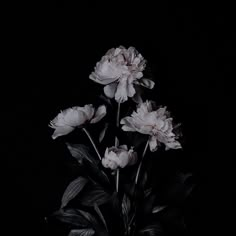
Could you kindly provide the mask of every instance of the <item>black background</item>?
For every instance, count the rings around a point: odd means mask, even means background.
[[[221,221],[225,216],[220,210],[229,206],[230,196],[226,191],[230,184],[221,177],[228,174],[223,169],[222,159],[228,162],[225,152],[221,152],[222,140],[217,136],[224,125],[216,120],[221,116],[224,103],[226,80],[231,75],[233,54],[232,47],[234,32],[227,27],[228,13],[222,8],[208,8],[204,5],[174,4],[141,5],[137,9],[120,4],[108,5],[109,10],[105,10],[99,3],[75,6],[61,2],[57,2],[49,19],[42,15],[33,23],[29,17],[22,23],[15,20],[13,32],[15,38],[12,44],[15,65],[12,69],[19,79],[14,85],[10,85],[13,96],[13,104],[8,111],[7,116],[15,125],[10,132],[7,128],[6,140],[11,141],[6,145],[9,170],[7,174],[7,214],[8,236],[20,232],[24,235],[48,235],[44,222],[44,217],[57,209],[60,203],[60,197],[66,185],[73,175],[69,170],[66,151],[60,141],[53,141],[50,136],[52,131],[48,127],[48,122],[62,109],[75,105],[81,105],[94,102],[102,90],[100,86],[87,79],[95,64],[108,49],[122,45],[126,47],[133,46],[146,58],[156,81],[156,86],[152,94],[159,104],[167,105],[177,120],[182,123],[184,138],[185,160],[182,165],[194,174],[197,186],[188,202],[187,220],[189,229],[189,235],[211,234],[213,230],[217,228],[215,218]]]

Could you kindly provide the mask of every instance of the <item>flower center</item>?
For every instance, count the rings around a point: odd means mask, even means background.
[[[151,126],[153,127],[152,131],[153,135],[157,135],[160,131],[156,125]]]

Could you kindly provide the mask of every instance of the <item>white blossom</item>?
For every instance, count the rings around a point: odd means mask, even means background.
[[[166,107],[161,108],[153,111],[152,105],[150,101],[147,101],[138,105],[137,111],[134,111],[131,115],[126,117],[121,120],[122,128],[125,131],[137,132],[151,136],[150,137],[149,142],[149,146],[151,151],[156,151],[161,142],[166,146],[166,150],[169,149],[177,149],[181,148],[181,144],[176,140],[177,136],[173,132],[172,118],[170,117],[168,112],[166,111]]]
[[[118,48],[113,48],[108,51],[96,65],[94,72],[92,72],[89,78],[98,83],[105,85],[104,90],[105,95],[110,98],[115,98],[116,101],[122,103],[128,100],[128,97],[133,97],[136,93],[135,85],[140,85],[152,89],[155,83],[151,80],[142,78],[143,76],[143,70],[145,69],[146,63],[145,59],[143,57],[134,47],[130,47],[127,49],[121,46]]]
[[[108,148],[106,149],[104,157],[102,160],[102,164],[105,168],[109,168],[113,170],[114,170],[120,167],[121,168],[123,168],[128,165],[132,165],[136,163],[137,159],[137,153],[133,151],[133,149],[128,150],[128,148],[126,145],[122,145],[118,147],[114,147]]]
[[[103,105],[98,107],[98,109],[95,109],[92,104],[90,104],[83,107],[76,106],[62,111],[50,122],[49,126],[55,130],[52,136],[53,140],[60,136],[62,136],[68,134],[73,131],[76,127],[80,127],[85,124],[88,123],[96,123],[100,121],[106,114],[106,107]]]

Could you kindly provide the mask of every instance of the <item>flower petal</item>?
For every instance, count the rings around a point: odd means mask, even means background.
[[[117,87],[118,84],[114,82],[115,83],[112,83],[108,85],[107,84],[104,88],[104,92],[106,96],[110,98],[114,98]]]
[[[128,165],[129,161],[129,156],[127,151],[125,151],[121,152],[121,154],[119,155],[119,159],[118,164],[121,168],[123,168]]]
[[[180,143],[179,142],[175,140],[174,142],[169,142],[165,143],[166,149],[166,150],[171,149],[181,149],[182,147]]]
[[[128,116],[126,117],[122,119],[121,118],[120,124],[123,124],[122,129],[122,130],[127,131],[136,131],[136,129],[133,124],[133,120],[132,117],[128,117]]]
[[[142,96],[141,98],[142,90],[140,87],[141,86],[138,86],[134,83],[133,83],[135,91],[136,92],[132,98],[133,101],[138,104],[143,103]]]
[[[96,123],[100,121],[106,114],[106,106],[104,105],[100,106],[99,106],[96,112],[94,118],[89,122],[92,123]]]
[[[127,89],[128,95],[129,97],[133,97],[134,96],[136,92],[132,83],[130,84],[128,84]]]
[[[137,161],[138,159],[137,152],[133,152],[133,150],[131,151],[129,151],[129,165],[134,165]]]
[[[155,82],[149,79],[144,79],[144,78],[140,80],[140,85],[147,88],[152,89],[153,89],[153,88],[155,84]]]
[[[56,128],[52,136],[53,139],[55,139],[60,136],[66,135],[73,131],[74,129],[74,127],[68,126],[60,126]]]
[[[119,148],[122,149],[123,149],[127,151],[128,149],[127,145],[120,145]]]
[[[152,136],[149,142],[150,151],[153,152],[157,150],[158,145],[157,140],[155,136]]]
[[[88,104],[90,105],[85,105],[83,108],[83,110],[86,116],[87,116],[87,120],[91,120],[91,119],[94,115],[94,110],[95,110],[92,104]]]
[[[165,115],[166,111],[166,107],[161,107],[163,108],[159,108],[156,112],[157,117],[163,117]]]
[[[115,100],[118,102],[122,103],[128,100],[128,91],[127,78],[122,78],[122,80],[121,78],[117,87],[117,89],[115,95]]]
[[[110,82],[100,79],[100,77],[94,72],[93,72],[89,75],[89,79],[90,79],[97,83],[105,85],[109,83]]]

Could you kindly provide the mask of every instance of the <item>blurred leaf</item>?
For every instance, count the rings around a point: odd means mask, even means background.
[[[143,207],[142,212],[143,210],[144,215],[148,215],[148,214],[152,213],[153,206],[156,198],[156,195],[153,193],[150,194],[150,195],[145,198],[144,197]]]
[[[99,161],[91,156],[89,152],[89,148],[86,146],[82,144],[72,144],[66,143],[67,146],[71,154],[79,163],[83,163],[84,158],[85,159],[92,163],[97,165]]]
[[[89,229],[77,229],[71,230],[68,236],[91,236],[95,234],[95,231],[92,229],[87,228]]]
[[[170,182],[170,183],[166,185],[166,189],[167,197],[168,199],[177,203],[181,203],[182,202],[189,196],[192,191],[194,186],[193,183],[190,182],[189,179],[192,175],[188,173],[188,174],[181,173],[177,173],[174,177]]]
[[[68,203],[70,201],[80,193],[80,192],[84,187],[88,181],[86,178],[82,177],[78,177],[78,178],[71,182],[66,189],[63,195],[61,203],[61,208],[65,207]]]
[[[109,202],[111,205],[111,207],[114,213],[119,214],[120,214],[120,205],[118,197],[118,193],[117,192],[113,192],[113,193]]]
[[[92,180],[108,187],[109,186],[110,188],[110,181],[108,177],[104,171],[96,164],[91,163],[86,160],[84,160],[83,165],[84,163],[85,172],[86,172],[88,176],[90,176]]]
[[[169,226],[167,230],[171,232],[181,232],[181,235],[185,230],[186,232],[186,227],[184,219],[184,212],[182,207],[171,207],[169,206],[167,210],[162,213],[161,218],[161,220],[164,224]]]
[[[87,222],[89,222],[94,226],[98,224],[96,219],[94,218],[96,217],[94,217],[89,213],[82,210],[78,210],[83,217],[89,221]]]
[[[110,99],[102,94],[98,97],[102,100],[108,105],[112,107],[113,107],[112,103],[111,103]]]
[[[190,173],[185,173],[187,174],[181,173],[180,172],[177,176],[177,177],[179,181],[179,182],[183,183],[187,181],[191,176],[192,178],[192,174]]]
[[[148,178],[147,172],[146,171],[142,174],[142,178],[140,182],[141,182],[141,187],[144,188],[147,182]]]
[[[142,97],[141,97],[139,92],[136,92],[134,96],[133,95],[132,99],[135,103],[139,104],[143,102]],[[138,88],[137,85],[136,87]]]
[[[85,169],[85,173],[91,177],[94,181],[99,182],[106,185],[109,185],[110,183],[109,179],[102,169],[99,168],[99,162],[98,160],[93,158],[89,153],[89,151],[88,147],[82,144],[71,144],[67,143],[67,146],[73,157],[75,157],[77,161],[81,164],[83,164],[83,166],[86,170]]]
[[[162,230],[159,224],[155,224],[147,226],[139,231],[139,235],[152,236],[157,236],[161,235],[162,231]]]
[[[144,191],[144,196],[145,198],[149,196],[151,194],[152,190],[152,188],[149,188]]]
[[[124,184],[123,188],[124,186],[124,192],[125,192],[127,196],[131,198],[133,196],[134,196],[135,187],[133,179],[132,181],[131,179],[130,183]]]
[[[131,208],[131,203],[129,198],[128,198],[126,194],[125,193],[122,201],[122,213],[126,216],[128,216]]]
[[[82,228],[86,228],[90,225],[89,224],[88,220],[84,218],[84,217],[80,212],[79,210],[73,209],[61,209],[57,211],[50,217],[54,217],[52,218],[60,221],[60,222],[75,226]]]
[[[106,227],[100,225],[94,216],[93,217],[90,213],[80,210],[79,210],[80,212],[84,217],[85,218],[91,223],[92,228],[94,228],[96,232],[96,235],[99,236],[108,236]]]
[[[157,213],[161,211],[167,207],[166,205],[162,206],[155,206],[152,211],[152,213]]]
[[[131,204],[130,199],[126,196],[128,195],[124,194],[122,202],[122,212],[124,220],[125,226],[126,224],[126,228],[128,231],[129,217],[131,208]]]
[[[108,231],[108,228],[104,217],[97,204],[95,202],[94,207],[94,208],[96,212],[100,218],[104,225],[107,231]]]
[[[107,122],[104,126],[104,127],[99,136],[99,142],[101,143],[105,136],[106,132],[108,128],[108,124]]]
[[[81,196],[80,197],[81,204],[82,204],[86,206],[94,206],[95,202],[98,206],[99,205],[103,204],[111,199],[111,195],[104,190],[100,185],[96,184],[92,184],[89,188],[85,189],[85,190]]]

